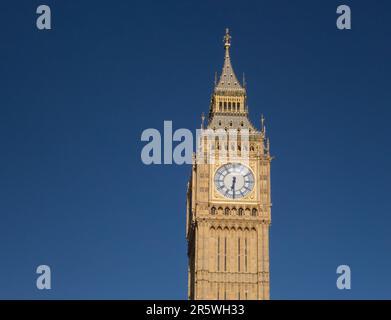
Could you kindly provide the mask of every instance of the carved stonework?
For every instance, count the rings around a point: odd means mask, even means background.
[[[269,227],[271,222],[270,165],[272,158],[270,154],[270,144],[266,137],[265,118],[261,117],[261,130],[257,130],[248,118],[247,95],[246,88],[237,79],[233,70],[230,57],[231,38],[227,31],[225,38],[225,57],[223,69],[220,79],[216,82],[209,113],[207,128],[212,130],[223,129],[234,129],[240,132],[249,131],[249,146],[234,141],[227,144],[219,141],[213,145],[216,151],[222,148],[228,148],[228,155],[236,146],[240,152],[248,151],[249,158],[245,164],[238,158],[223,161],[216,155],[214,164],[198,163],[194,161],[187,194],[187,229],[189,269],[188,299],[215,299],[219,300],[230,299],[269,299],[270,286],[269,281]],[[216,174],[221,167],[228,168],[220,171],[215,182]]]

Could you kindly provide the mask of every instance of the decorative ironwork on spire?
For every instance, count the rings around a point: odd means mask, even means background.
[[[229,33],[229,29],[227,28],[224,38],[223,38],[225,50],[225,56],[223,68],[220,78],[215,88],[215,92],[225,93],[229,94],[233,93],[240,94],[244,94],[245,90],[240,83],[237,78],[235,74],[231,63],[229,50],[231,45],[231,36]]]

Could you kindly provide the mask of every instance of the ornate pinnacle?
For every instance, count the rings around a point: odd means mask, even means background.
[[[204,129],[204,124],[205,116],[203,112],[201,115],[201,129]]]
[[[265,124],[265,119],[262,113],[261,118],[261,130],[264,134],[265,136],[266,132],[266,128],[264,122]]]
[[[226,33],[224,37],[224,45],[227,50],[230,47],[231,43],[231,37],[229,33],[229,29],[227,27],[226,29]]]

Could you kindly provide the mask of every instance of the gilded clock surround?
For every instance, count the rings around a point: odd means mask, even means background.
[[[248,130],[248,145],[244,146],[240,140],[231,139],[226,141],[218,141],[214,146],[215,150],[227,149],[228,157],[233,153],[231,148],[235,147],[243,151],[245,147],[249,158],[244,163],[254,174],[254,185],[252,190],[240,199],[225,198],[215,187],[214,180],[216,171],[224,164],[241,161],[235,159],[219,158],[218,151],[213,163],[198,162],[195,154],[188,187],[187,198],[187,223],[186,234],[188,242],[188,256],[189,260],[188,273],[188,299],[212,299],[219,300],[248,299],[261,300],[270,298],[269,265],[269,229],[271,221],[270,168],[271,161],[269,140],[266,136],[265,121],[262,115],[260,130],[256,129],[248,117],[247,92],[244,79],[241,84],[237,79],[231,64],[230,55],[231,37],[227,30],[224,40],[225,56],[223,69],[219,79],[215,81],[215,86],[211,101],[207,129],[216,130],[235,130],[239,133],[244,130]]]

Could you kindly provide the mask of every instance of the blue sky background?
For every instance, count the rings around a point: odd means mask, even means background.
[[[147,128],[163,129],[163,120],[173,120],[174,127],[194,130],[200,126],[200,113],[208,111],[215,71],[221,72],[224,52],[222,38],[226,27],[230,27],[232,36],[232,60],[237,76],[246,73],[251,120],[258,125],[261,112],[266,116],[272,152],[276,157],[272,165],[271,297],[275,299],[391,299],[391,206],[390,202],[391,156],[390,65],[391,5],[390,1],[169,1],[20,1],[2,1],[0,10],[0,298],[63,299],[67,298],[187,299],[187,265],[185,231],[185,193],[190,169],[188,165],[144,166],[140,160],[142,131]],[[35,269],[42,263],[52,267],[52,291],[39,291],[35,286]],[[37,6],[43,3],[51,6],[53,30],[39,32],[35,26]],[[339,4],[351,4],[353,31],[339,31],[336,27],[336,9]],[[336,287],[336,267],[346,263],[352,268],[352,291],[339,291]]]

